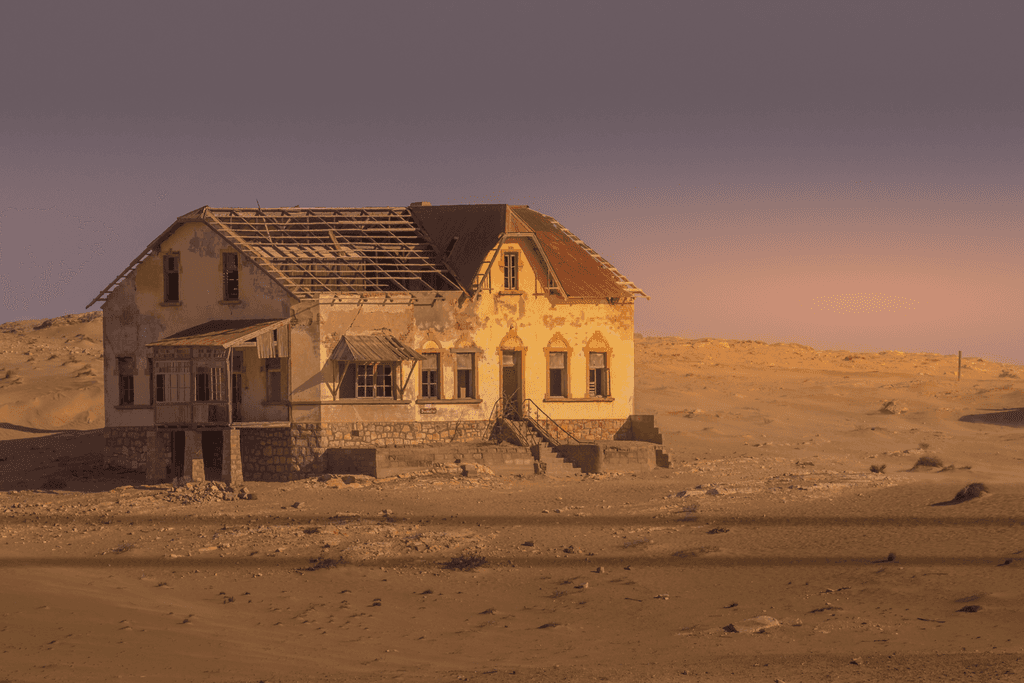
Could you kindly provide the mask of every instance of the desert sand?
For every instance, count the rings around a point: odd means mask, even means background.
[[[142,475],[102,469],[101,320],[93,315],[0,324],[0,681],[488,681],[1024,681],[1024,410],[1022,367],[967,358],[958,382],[956,355],[819,351],[797,344],[665,338],[637,339],[637,413],[655,413],[674,465],[647,473],[569,477],[460,476],[443,469],[390,479],[324,477],[288,483],[246,483],[254,500],[227,500],[217,485],[145,485]],[[987,493],[956,503],[956,493],[971,483],[984,483]]]

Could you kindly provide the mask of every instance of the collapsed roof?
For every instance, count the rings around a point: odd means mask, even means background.
[[[526,206],[494,205],[458,205],[436,206],[422,204],[405,207],[339,208],[212,208],[205,206],[179,217],[86,307],[105,300],[147,257],[158,252],[163,241],[180,226],[190,222],[203,222],[299,300],[333,296],[450,291],[463,291],[473,294],[483,286],[482,278],[508,238],[521,238],[533,244],[548,276],[550,293],[567,298],[630,298],[645,294],[588,246],[553,219]]]

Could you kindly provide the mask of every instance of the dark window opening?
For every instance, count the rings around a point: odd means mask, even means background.
[[[549,396],[556,397],[567,397],[566,356],[568,355],[564,352],[552,352],[548,354],[549,364]]]
[[[265,358],[267,376],[266,380],[267,384],[267,402],[274,403],[278,403],[282,401],[282,383],[281,358]]]
[[[133,405],[135,400],[134,393],[134,358],[130,357],[117,357],[118,386],[118,405]]]
[[[180,263],[178,255],[164,255],[164,302],[180,302],[179,291]]]
[[[229,253],[223,253],[224,300],[231,301],[239,299],[239,285],[238,258],[237,254]]]
[[[609,397],[609,380],[607,364],[607,353],[589,353],[589,371],[588,394],[591,397]]]
[[[476,392],[474,372],[475,368],[475,358],[473,353],[456,353],[457,364],[457,398],[464,399],[476,398]]]

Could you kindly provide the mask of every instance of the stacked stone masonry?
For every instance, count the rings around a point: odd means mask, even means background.
[[[287,427],[247,428],[238,430],[237,451],[229,446],[227,451],[241,458],[241,475],[247,481],[288,481],[328,473],[371,474],[375,476],[426,468],[438,463],[473,462],[509,473],[529,473],[534,464],[529,449],[505,444],[487,444],[495,435],[493,421],[453,421],[449,422],[361,422],[321,424],[297,423]],[[147,454],[153,442],[160,453],[152,455],[157,474],[171,468],[172,435],[169,430],[140,427],[112,427],[105,430],[106,441],[105,464],[135,471],[147,471]],[[546,420],[540,423],[553,435],[564,435],[563,428],[581,442],[589,443],[631,440],[636,430],[644,441],[661,441],[650,416],[633,416],[627,420],[565,420],[555,424]],[[148,435],[155,432],[155,437],[149,442]]]

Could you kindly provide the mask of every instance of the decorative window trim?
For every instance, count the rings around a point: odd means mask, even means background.
[[[557,331],[551,338],[544,349],[545,365],[544,399],[567,400],[572,396],[571,368],[572,364],[572,349],[565,337]],[[563,394],[559,395],[550,394],[551,353],[565,353],[565,366],[563,370]]]
[[[613,352],[611,347],[600,331],[596,331],[587,342],[583,349],[584,366],[586,374],[586,390],[585,397],[592,399],[609,399],[613,397],[613,389],[611,368],[613,363]],[[594,353],[605,353],[604,378],[604,393],[591,394],[591,361],[590,356]]]

